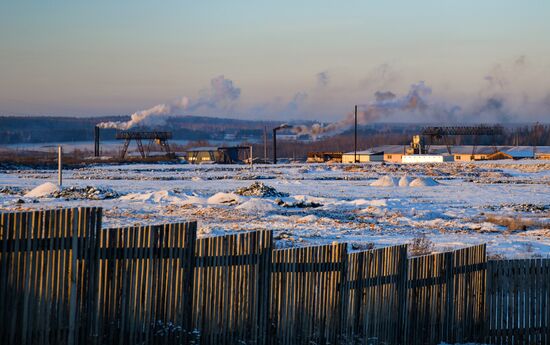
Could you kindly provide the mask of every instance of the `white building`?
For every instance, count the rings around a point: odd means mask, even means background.
[[[454,157],[451,155],[444,155],[422,154],[415,154],[413,155],[403,155],[402,158],[402,163],[431,163],[450,162],[454,161]]]

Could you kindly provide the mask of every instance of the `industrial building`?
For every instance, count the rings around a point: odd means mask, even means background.
[[[363,151],[343,153],[342,157],[342,163],[353,163],[358,162],[356,163],[376,162],[380,162],[384,160],[384,152],[375,150],[367,150]]]
[[[545,159],[550,160],[550,146],[485,146],[463,145],[452,146],[444,145],[432,145],[428,147],[421,153],[413,153],[410,146],[398,145],[382,145],[365,150],[342,153],[341,162],[346,163],[356,163],[378,162],[382,161],[390,163],[435,162],[447,162],[451,161],[460,162],[466,162],[484,160],[515,159]],[[328,162],[329,152],[313,152],[308,154],[308,162]]]
[[[250,146],[233,146],[231,147],[201,147],[191,148],[185,151],[186,155],[186,159],[189,163],[196,164],[206,164],[210,163],[227,164],[242,163],[250,159]]]
[[[417,160],[424,161],[448,161],[465,162],[481,160],[514,159],[550,159],[550,146],[483,146],[463,145],[456,146],[438,145],[431,145],[428,150],[421,153],[413,153],[407,152],[409,148],[401,145],[384,145],[357,152],[357,161],[360,163],[366,162],[383,161],[391,163],[410,163]],[[347,163],[355,163],[354,152],[343,153],[342,162]],[[429,156],[439,156],[438,158],[428,157]],[[421,156],[425,158],[413,158]]]
[[[307,157],[307,163],[322,163],[326,162],[337,163],[341,163],[342,161],[343,152],[339,151],[334,151],[336,152],[308,152]]]

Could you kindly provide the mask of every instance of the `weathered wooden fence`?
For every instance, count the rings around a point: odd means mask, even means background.
[[[344,305],[342,300],[345,295],[345,283],[347,252],[347,244],[342,244],[311,247],[274,250],[271,269],[271,298],[269,306],[270,315],[269,319],[272,331],[269,336],[271,344],[335,344],[339,338],[345,318]]]
[[[406,338],[410,344],[434,344],[444,341],[450,343],[462,343],[483,341],[484,309],[486,262],[485,244],[450,252],[411,258],[408,262],[408,276]]]
[[[550,259],[526,259],[524,260],[507,260],[489,261],[488,265],[487,280],[487,342],[493,344],[550,344]]]
[[[1,239],[0,266],[0,339],[5,344],[25,344],[56,343],[64,344],[85,343],[95,316],[94,309],[98,307],[94,289],[88,286],[96,268],[88,260],[94,256],[95,252],[91,250],[96,242],[97,230],[101,228],[101,213],[95,208],[77,210],[71,209],[9,213],[0,214],[0,235]]]
[[[237,344],[264,343],[267,332],[267,302],[269,294],[269,287],[270,259],[269,255],[272,247],[272,232],[266,231],[253,232],[219,237],[205,238],[197,241],[195,252],[195,267],[193,281],[193,309],[188,311],[192,314],[194,329],[201,330],[197,333],[201,344]]]
[[[105,344],[139,344],[169,339],[174,344],[187,342],[191,325],[190,307],[193,295],[192,284],[194,249],[196,230],[196,223],[181,223],[155,226],[131,227],[100,230],[96,254],[98,271],[93,280],[87,283],[88,289],[96,292],[95,297],[97,305],[97,322],[93,323],[94,330],[87,341]]]
[[[348,310],[345,340],[349,343],[357,343],[404,344],[403,334],[405,322],[406,293],[407,247],[403,245],[353,253],[348,254],[347,293],[345,304]]]
[[[407,259],[406,245],[349,253],[345,244],[274,250],[272,232],[260,231],[196,240],[196,222],[110,229],[101,229],[101,208],[80,208],[0,214],[0,339],[7,344],[346,344],[437,344],[441,342],[482,342],[498,344],[548,344],[550,333],[550,259],[487,261],[484,245],[443,253]]]

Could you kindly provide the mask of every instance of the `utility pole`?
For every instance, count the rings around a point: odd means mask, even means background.
[[[277,147],[276,134],[277,128],[274,128],[273,131],[273,164],[277,164]]]
[[[58,147],[58,183],[60,190],[62,187],[62,154],[63,152],[62,147],[60,144]]]
[[[354,132],[354,161],[355,163],[359,162],[357,160],[357,105],[355,105],[355,109],[354,113],[355,117]]]
[[[267,126],[264,126],[264,164],[267,164],[268,155],[267,140],[268,142],[267,135]]]

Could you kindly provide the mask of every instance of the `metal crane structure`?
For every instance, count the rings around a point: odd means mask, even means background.
[[[494,125],[490,126],[486,125],[478,125],[476,126],[456,126],[434,127],[425,127],[420,134],[425,137],[429,137],[429,141],[426,147],[426,153],[429,149],[429,146],[435,142],[442,139],[446,146],[450,155],[451,153],[451,144],[448,137],[451,136],[473,136],[473,143],[472,156],[476,153],[476,149],[478,144],[478,140],[480,136],[489,136],[493,137],[504,134],[502,125]],[[494,152],[497,152],[496,144],[493,139]]]
[[[124,159],[127,153],[129,145],[132,140],[136,142],[138,149],[142,158],[147,158],[154,143],[159,145],[164,152],[169,156],[173,154],[167,141],[168,139],[172,139],[172,132],[154,131],[117,131],[116,135],[116,139],[121,140],[125,140],[121,150],[121,158]],[[148,144],[145,148],[141,140],[149,140]]]

